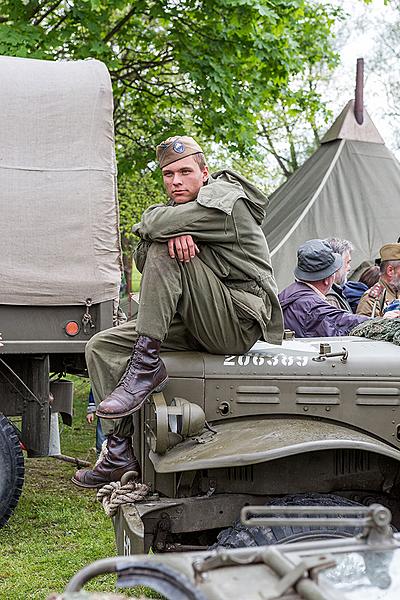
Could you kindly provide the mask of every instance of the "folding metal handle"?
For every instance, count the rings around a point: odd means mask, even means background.
[[[352,527],[373,527],[371,526],[383,527],[389,525],[391,521],[391,513],[387,508],[377,504],[374,504],[368,507],[358,506],[348,506],[344,507],[338,506],[246,506],[241,511],[241,520],[244,525],[252,526],[256,526],[260,525],[265,526],[283,525],[302,526],[333,526],[341,528]],[[278,516],[269,517],[264,515],[271,513]]]

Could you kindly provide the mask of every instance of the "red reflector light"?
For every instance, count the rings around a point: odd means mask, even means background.
[[[78,334],[79,332],[79,327],[78,323],[74,321],[69,321],[65,326],[65,332],[70,336],[74,336]]]

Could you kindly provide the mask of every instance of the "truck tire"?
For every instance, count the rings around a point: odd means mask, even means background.
[[[288,543],[316,539],[336,538],[353,536],[360,532],[361,528],[348,527],[335,529],[334,527],[312,527],[302,526],[294,527],[286,525],[282,526],[264,527],[260,526],[250,527],[237,520],[233,526],[222,531],[218,534],[216,543],[209,549],[226,548],[236,548]],[[272,500],[268,505],[285,506],[362,506],[357,503],[342,497],[315,493],[316,494],[306,494],[286,496]]]
[[[0,528],[4,526],[17,504],[19,498],[21,494],[24,480],[24,460],[19,440],[14,428],[6,417],[0,413]]]

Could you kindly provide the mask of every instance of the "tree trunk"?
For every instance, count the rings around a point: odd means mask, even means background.
[[[121,240],[123,255],[123,267],[125,276],[126,286],[126,291],[129,296],[132,290],[132,248],[129,240],[125,237],[123,235]]]

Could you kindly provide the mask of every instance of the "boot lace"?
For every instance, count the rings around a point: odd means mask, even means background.
[[[126,382],[128,385],[134,373],[135,368],[140,364],[140,354],[136,351],[140,349],[139,337],[135,345],[132,353],[128,361],[127,366],[120,380],[118,385],[122,385]]]

